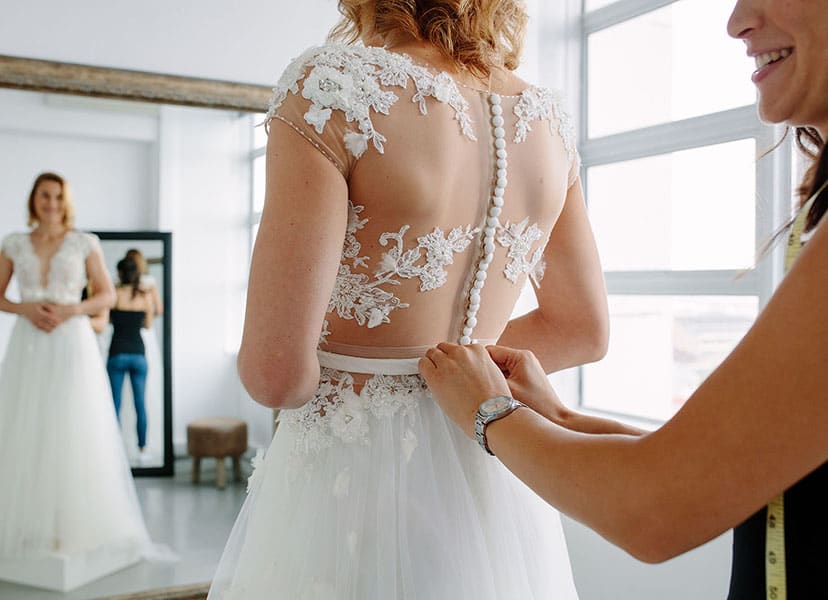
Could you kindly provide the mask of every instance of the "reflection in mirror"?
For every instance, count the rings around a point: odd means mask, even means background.
[[[128,332],[124,334],[123,317],[129,318],[132,307],[124,306],[123,294],[118,294],[119,300],[99,334],[100,350],[105,360],[127,455],[134,475],[171,475],[173,468],[172,446],[171,333],[171,234],[158,232],[96,232],[100,238],[106,267],[117,288],[130,288],[130,280],[124,281],[125,271],[117,267],[123,261],[136,267],[137,287],[134,297],[129,289],[126,296],[146,305],[150,313],[149,319],[140,313],[139,344],[137,348],[128,347]],[[124,364],[124,356],[131,354],[143,356],[141,364]],[[119,337],[113,340],[113,330],[119,327]],[[126,337],[127,342],[126,353],[124,343]]]
[[[236,416],[250,422],[250,443],[262,447],[270,438],[271,419],[266,408],[256,412],[242,392],[236,375],[235,358],[241,327],[251,233],[252,127],[262,117],[232,111],[128,102],[0,89],[0,178],[3,200],[0,204],[0,238],[26,230],[26,199],[35,174],[49,169],[64,175],[72,186],[76,207],[75,229],[99,233],[107,274],[117,281],[117,264],[131,248],[139,249],[148,260],[148,270],[167,306],[144,335],[148,366],[145,399],[147,417],[146,464],[139,463],[137,419],[129,376],[122,386],[119,444],[125,447],[135,475],[170,475],[175,477],[141,477],[134,482],[142,512],[153,541],[171,547],[182,559],[175,564],[142,562],[79,586],[67,594],[22,585],[0,573],[0,596],[3,600],[92,599],[209,582],[245,494],[244,483],[233,483],[223,490],[216,489],[212,461],[206,467],[202,485],[191,485],[191,461],[187,456],[186,425],[196,419],[214,416]],[[0,355],[4,354],[16,317],[0,312]],[[18,496],[21,502],[36,506],[43,489],[37,487]],[[110,342],[104,333],[96,349],[102,361],[108,357]],[[10,299],[19,300],[20,289],[14,276],[8,291]],[[174,273],[169,243],[173,234],[176,240]],[[153,365],[153,342],[161,359],[161,367]],[[163,403],[156,402],[159,384],[163,390]],[[170,311],[170,304],[187,307],[185,311]]]

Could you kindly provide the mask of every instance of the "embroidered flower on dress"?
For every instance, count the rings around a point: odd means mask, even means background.
[[[570,162],[576,154],[575,139],[575,131],[571,119],[563,108],[563,101],[559,92],[533,86],[523,91],[514,109],[514,113],[518,118],[515,129],[514,143],[524,142],[531,127],[531,122],[537,120],[549,120],[550,131],[554,131],[553,126],[557,123],[557,132],[564,143]]]
[[[416,89],[412,102],[418,103],[421,114],[427,114],[426,98],[431,97],[452,107],[463,134],[471,140],[476,140],[468,113],[469,107],[450,76],[445,72],[435,75],[423,67],[414,64],[408,56],[391,52],[381,48],[327,44],[307,51],[288,66],[274,89],[266,120],[272,119],[290,93],[299,94],[299,81],[304,80],[301,96],[313,103],[303,117],[320,135],[336,110],[342,111],[346,122],[357,122],[359,131],[346,130],[343,140],[348,151],[357,158],[362,157],[370,141],[378,152],[383,153],[386,138],[375,129],[370,111],[386,115],[399,98],[393,91],[385,90],[380,86],[407,88],[408,81],[413,81]]]
[[[291,452],[291,459],[294,473],[301,473],[301,464],[310,456],[330,447],[335,440],[350,444],[367,444],[372,420],[392,418],[398,415],[408,420],[409,432],[415,416],[414,409],[418,402],[424,400],[429,392],[425,383],[418,375],[374,375],[365,382],[359,395],[354,390],[354,380],[352,374],[322,367],[319,386],[312,399],[299,409],[282,411],[280,415],[281,426],[295,432],[295,445]],[[410,454],[418,444],[412,432],[404,438],[404,450]],[[333,487],[340,490],[344,483],[340,482]]]
[[[502,246],[508,248],[508,256],[510,260],[503,273],[510,282],[515,283],[523,273],[531,273],[542,259],[543,247],[537,248],[531,259],[527,262],[526,258],[532,245],[543,237],[543,232],[534,224],[528,226],[528,217],[519,223],[514,224],[508,223],[498,228],[496,239]]]
[[[351,154],[357,158],[360,158],[368,148],[369,136],[352,131],[350,131],[344,134],[344,141],[347,149]]]
[[[258,448],[255,455],[251,460],[252,472],[247,481],[247,491],[248,495],[252,491],[258,488],[263,477],[263,468],[265,456],[265,452],[262,448]]]

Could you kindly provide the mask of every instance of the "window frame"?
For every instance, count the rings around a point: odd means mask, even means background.
[[[764,245],[787,220],[791,211],[792,144],[790,138],[781,143],[786,127],[766,125],[759,120],[755,103],[735,108],[594,138],[588,137],[589,67],[588,39],[590,35],[675,3],[680,0],[619,0],[591,11],[585,10],[585,0],[564,0],[557,15],[546,15],[545,22],[548,29],[564,27],[568,32],[546,53],[559,52],[565,56],[566,67],[556,83],[566,85],[578,95],[574,114],[578,135],[583,189],[589,206],[588,168],[736,141],[753,139],[757,149],[755,221],[756,261],[754,268],[746,270],[684,270],[604,271],[608,295],[675,296],[756,296],[760,312],[783,277],[784,245],[779,243],[763,255]],[[637,415],[622,408],[612,412],[584,405],[584,367],[577,367],[577,408],[590,412],[659,425],[663,421]]]

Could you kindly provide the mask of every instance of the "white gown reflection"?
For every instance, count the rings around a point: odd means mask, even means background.
[[[41,558],[79,554],[104,547],[137,547],[146,555],[153,553],[118,429],[108,380],[88,316],[71,317],[49,334],[38,330],[25,318],[17,318],[0,372],[0,556]],[[101,250],[96,236],[70,231],[53,259],[46,287],[41,286],[39,262],[27,234],[14,234],[3,241],[3,252],[13,263],[23,301],[77,302],[86,281],[84,262],[88,253]]]

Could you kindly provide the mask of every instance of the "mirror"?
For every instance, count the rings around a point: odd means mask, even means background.
[[[39,598],[102,598],[197,584],[200,591],[211,577],[244,495],[244,482],[217,491],[209,462],[201,486],[189,483],[186,424],[198,418],[227,415],[245,419],[250,426],[249,445],[264,445],[272,433],[269,411],[250,406],[236,376],[235,354],[240,337],[251,235],[254,129],[271,93],[268,87],[227,83],[0,57],[0,177],[4,199],[0,206],[0,237],[26,229],[26,197],[36,174],[50,169],[66,176],[75,197],[77,229],[96,233],[101,239],[106,268],[115,280],[117,263],[131,247],[139,249],[148,260],[150,273],[164,299],[164,313],[151,325],[161,366],[155,369],[149,359],[146,397],[148,463],[136,461],[137,425],[129,381],[123,384],[120,423],[134,475],[175,475],[174,479],[137,479],[136,486],[153,540],[168,545],[181,559],[175,564],[140,563],[79,587],[67,595],[0,581],[0,597],[19,600]],[[0,312],[0,361],[15,319]],[[101,355],[108,354],[108,339],[101,335]],[[8,296],[17,297],[14,278]]]
[[[156,309],[150,328],[141,329],[147,367],[143,401],[136,404],[131,381],[123,380],[121,388],[119,419],[126,452],[133,474],[139,476],[173,475],[171,336],[171,261],[172,237],[170,233],[133,231],[127,232],[97,231],[96,235],[100,238],[105,264],[113,281],[118,284],[118,264],[129,252],[137,250],[145,261],[146,269],[141,278],[144,293],[152,295],[152,288],[156,289],[162,305]],[[103,356],[106,361],[110,355],[113,327],[111,321],[98,336]],[[139,424],[138,413],[139,409],[146,415]],[[139,451],[140,437],[144,440],[143,451]]]

